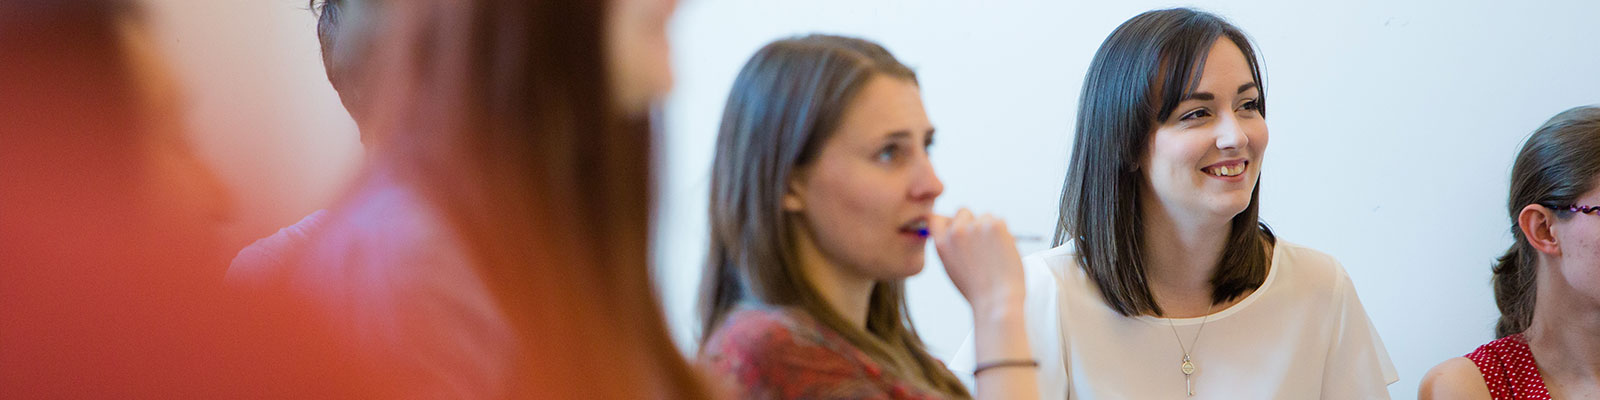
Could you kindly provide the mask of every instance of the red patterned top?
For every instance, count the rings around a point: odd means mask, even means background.
[[[822,325],[806,313],[796,310],[781,308],[742,308],[732,312],[701,349],[701,359],[713,373],[736,385],[742,399],[937,399],[944,397],[916,382],[903,380],[885,372],[885,368],[836,332]]]
[[[1464,356],[1473,361],[1481,373],[1494,400],[1547,400],[1551,398],[1540,375],[1536,362],[1526,341],[1520,333],[1492,341]]]

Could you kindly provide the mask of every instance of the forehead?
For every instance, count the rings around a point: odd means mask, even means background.
[[[926,115],[921,99],[919,87],[911,80],[878,74],[869,79],[848,105],[836,130],[835,136],[847,140],[875,140],[882,136],[904,131],[916,135],[922,135],[932,127]]]
[[[1200,76],[1200,80],[1195,85],[1198,91],[1212,92],[1216,94],[1233,94],[1233,92],[1221,93],[1206,89],[1211,88],[1230,86],[1235,88],[1239,85],[1252,82],[1254,78],[1249,62],[1240,47],[1227,37],[1223,37],[1216,40],[1209,49]]]

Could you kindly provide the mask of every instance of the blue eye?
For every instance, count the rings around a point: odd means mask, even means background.
[[[898,155],[900,149],[897,144],[890,144],[880,149],[880,151],[875,156],[875,160],[879,162],[885,162],[885,163],[893,161]]]

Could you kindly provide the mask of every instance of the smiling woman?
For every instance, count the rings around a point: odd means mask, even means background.
[[[1085,78],[1074,148],[1062,194],[1054,248],[1026,257],[1028,338],[1040,363],[1041,398],[1387,398],[1386,384],[1396,381],[1394,369],[1343,268],[1329,255],[1277,239],[1258,217],[1259,178],[1268,141],[1264,85],[1253,46],[1241,30],[1214,15],[1183,8],[1145,12],[1119,26],[1101,46]]]

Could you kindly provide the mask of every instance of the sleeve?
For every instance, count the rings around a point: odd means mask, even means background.
[[[806,399],[829,398],[886,399],[886,394],[873,382],[864,376],[882,372],[877,366],[838,351],[822,343],[803,338],[781,323],[769,320],[730,320],[716,339],[709,343],[703,354],[705,364],[712,374],[735,386],[742,399]]]
[[[229,286],[244,287],[259,287],[265,284],[277,274],[282,274],[288,266],[309,241],[311,236],[319,228],[327,210],[318,210],[300,220],[293,225],[281,229],[272,235],[258,240],[237,253],[225,274],[225,281]]]
[[[325,215],[317,214],[280,237],[291,242],[300,236],[299,227],[315,231],[315,240],[306,243],[291,263],[268,267],[273,274],[270,285],[257,285],[259,276],[234,275],[245,280],[233,282],[245,307],[284,304],[283,315],[258,317],[287,333],[264,338],[265,345],[286,355],[261,357],[264,364],[281,363],[288,372],[282,377],[265,376],[260,379],[288,388],[304,387],[316,397],[399,398],[493,398],[506,396],[518,344],[512,327],[488,289],[463,241],[430,211],[395,188],[376,192],[359,192],[357,205]],[[252,272],[250,261],[261,260],[242,253],[233,272]],[[301,377],[309,371],[332,371],[337,377]],[[306,340],[319,346],[306,348],[292,341]],[[319,393],[326,387],[339,395]]]
[[[1355,291],[1352,281],[1340,265],[1338,270],[1336,285],[1337,328],[1330,346],[1322,384],[1322,398],[1390,398],[1387,386],[1399,380],[1398,375],[1380,336],[1371,322]]]
[[[1070,377],[1065,360],[1066,352],[1063,346],[1062,316],[1058,293],[1061,282],[1041,256],[1031,256],[1024,259],[1024,269],[1026,284],[1026,293],[1024,303],[1024,315],[1027,334],[1032,355],[1039,364],[1037,379],[1040,397],[1046,399],[1065,399],[1070,389]],[[976,367],[975,340],[974,333],[969,332],[962,345],[951,358],[950,369],[969,389],[976,390],[974,371]]]

